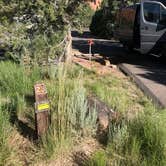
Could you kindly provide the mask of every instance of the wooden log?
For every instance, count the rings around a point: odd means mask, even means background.
[[[36,101],[35,104],[35,123],[37,138],[38,138],[44,134],[48,130],[50,123],[50,107],[48,99],[47,91],[45,86],[42,82],[42,84],[37,84],[34,86],[35,100]]]

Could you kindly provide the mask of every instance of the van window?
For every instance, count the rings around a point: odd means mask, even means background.
[[[160,24],[165,25],[166,25],[166,9],[162,6],[161,5],[160,18]]]
[[[144,16],[146,21],[153,23],[158,23],[160,19],[160,5],[156,3],[151,3],[145,2],[144,5]]]

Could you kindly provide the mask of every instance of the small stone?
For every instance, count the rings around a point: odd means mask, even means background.
[[[110,61],[108,60],[104,60],[105,62],[105,66],[110,67],[111,65]]]

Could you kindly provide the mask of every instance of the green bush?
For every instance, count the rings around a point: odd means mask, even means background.
[[[92,15],[92,11],[88,5],[83,1],[72,0],[68,1],[61,0],[55,1],[47,1],[43,0],[35,1],[20,1],[14,0],[5,2],[4,0],[0,2],[0,23],[1,21],[0,30],[1,44],[0,49],[3,49],[5,53],[5,57],[9,59],[13,59],[14,61],[21,62],[23,57],[26,56],[30,57],[32,60],[36,59],[36,62],[44,58],[52,57],[53,58],[63,55],[65,47],[66,42],[66,35],[69,27],[80,29],[88,26]]]
[[[90,25],[90,30],[92,33],[93,34],[100,37],[107,38],[111,38],[113,36],[113,32],[112,25],[110,17],[111,17],[111,14],[109,14],[105,15],[104,13],[105,9],[103,9],[96,11],[96,12],[93,17],[92,20],[91,24]]]
[[[136,2],[139,2],[139,0],[127,0],[123,1],[111,0],[103,0],[102,5],[100,10],[97,10],[93,17],[90,27],[91,33],[97,36],[109,39],[113,37],[114,26],[115,26],[117,20],[116,15],[117,12],[120,7],[126,5],[130,5]],[[124,2],[124,4],[122,3]]]
[[[81,31],[82,30],[84,30],[84,28],[89,28],[90,24],[91,24],[91,20],[94,13],[94,12],[90,7],[88,4],[80,4],[77,10],[76,10],[74,15],[73,16],[73,21],[74,19],[73,23],[75,27],[76,26],[77,29]]]

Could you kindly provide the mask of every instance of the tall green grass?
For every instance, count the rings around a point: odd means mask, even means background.
[[[78,68],[70,67],[65,64],[60,64],[58,67],[54,66],[48,67],[48,74],[50,79],[44,78],[43,82],[45,82],[47,86],[48,94],[51,106],[51,125],[46,135],[42,137],[39,150],[46,157],[45,159],[51,158],[54,154],[58,154],[62,150],[64,153],[64,149],[68,149],[73,145],[74,139],[79,140],[80,137],[94,135],[96,128],[96,122],[97,116],[95,110],[89,110],[87,104],[86,95],[86,91],[83,85],[82,79],[82,75]],[[41,74],[40,68],[35,66],[30,69],[25,68],[17,64],[10,62],[1,62],[0,65],[0,79],[1,93],[4,99],[4,103],[3,111],[6,111],[7,115],[6,114],[4,118],[6,123],[10,126],[16,124],[15,127],[19,127],[16,122],[18,121],[19,114],[32,114],[33,105],[27,102],[27,96],[31,96],[33,99],[33,85],[41,79]],[[36,159],[40,158],[41,153],[36,155]],[[4,132],[8,127],[6,124],[3,128]],[[1,155],[6,159],[9,155],[9,154],[5,157],[5,153]],[[3,140],[7,140],[5,136]],[[32,126],[32,123],[27,125]]]
[[[88,110],[87,102],[86,97],[86,91],[83,85],[82,78],[81,74],[76,77],[72,77],[71,71],[67,71],[70,69],[65,65],[59,65],[56,77],[56,83],[47,85],[49,94],[51,101],[51,120],[52,124],[48,133],[42,140],[42,144],[44,148],[44,151],[47,157],[51,157],[56,153],[58,148],[62,147],[65,149],[68,145],[72,145],[72,141],[81,137],[86,136],[90,136],[94,134],[96,129],[96,122],[97,116],[95,110]]]
[[[8,102],[7,109],[14,111],[14,113],[22,114],[25,110],[26,105],[26,101],[25,100],[26,96],[32,96],[33,99],[33,87],[35,83],[41,79],[41,75],[40,72],[39,67],[35,66],[30,69],[28,69],[23,66],[16,64],[12,62],[0,62],[0,88],[1,94],[9,100]]]
[[[147,104],[152,105],[153,105],[143,94],[131,81],[131,80],[124,78],[120,78],[116,76],[114,76],[114,74],[106,76],[98,76],[91,72],[91,73],[86,72],[85,77],[85,81],[86,79],[85,85],[89,92],[95,94],[103,101],[108,105],[115,110],[120,112],[125,113],[131,110],[138,111],[142,111]]]
[[[0,165],[2,166],[7,165],[5,166],[14,165],[12,166],[22,165],[19,163],[21,163],[18,158],[17,152],[15,150],[12,146],[12,145],[9,144],[9,140],[10,138],[13,134],[13,129],[10,124],[10,116],[8,112],[4,107],[1,102],[1,95],[0,97]]]
[[[111,138],[109,142],[105,151],[99,151],[93,155],[91,159],[87,165],[95,165],[107,166],[105,165],[114,166],[162,166],[166,165],[166,114],[164,113],[154,112],[153,109],[151,113],[141,114],[137,117],[130,121],[126,122],[121,126],[115,126],[111,123],[111,128],[114,128],[114,136],[111,132]]]
[[[107,165],[126,166],[130,166],[134,165],[139,166],[145,165],[150,166],[166,165],[166,140],[166,133],[165,126],[163,122],[165,122],[166,115],[156,111],[161,111],[160,109],[156,109],[152,102],[148,99],[143,94],[130,80],[126,79],[122,79],[115,76],[100,77],[96,76],[91,72],[85,79],[87,79],[86,86],[89,91],[96,94],[100,98],[112,108],[116,111],[122,112],[121,117],[117,122],[111,122],[110,126],[109,135],[109,144],[106,151],[107,156],[105,160],[110,164]],[[94,162],[98,162],[100,157],[103,155],[99,153],[98,158],[94,158]]]
[[[166,139],[165,120],[166,116],[165,114],[155,113],[154,112],[150,114],[142,114],[133,120],[128,122],[127,124],[120,129],[114,139],[112,140],[113,142],[109,144],[108,149],[110,155],[110,159],[113,164],[116,165],[123,165],[130,166],[134,165],[139,166],[156,166],[165,165],[166,163]]]
[[[29,96],[33,99],[33,86],[36,81],[40,80],[41,76],[40,75],[40,71],[38,67],[32,67],[31,69],[25,68],[24,67],[19,65],[12,62],[3,61],[5,62],[0,62],[0,92],[1,96],[0,101],[1,106],[0,109],[0,159],[0,165],[21,165],[22,160],[18,158],[21,157],[18,155],[19,151],[18,147],[12,143],[12,145],[10,144],[11,142],[10,138],[13,136],[13,133],[18,133],[18,131],[22,132],[24,132],[19,129],[19,125],[17,123],[19,119],[19,117],[29,111],[28,109],[34,108],[33,107],[33,103],[27,107],[28,102],[26,101],[26,97]],[[34,116],[33,114],[30,116]]]
[[[35,161],[39,159],[47,159],[58,156],[59,153],[64,153],[74,146],[74,142],[78,143],[80,138],[95,135],[96,129],[96,122],[97,116],[94,107],[94,109],[89,110],[87,103],[87,95],[89,92],[93,92],[109,105],[114,107],[118,111],[124,112],[128,109],[133,109],[132,104],[137,102],[143,107],[138,117],[128,118],[124,117],[123,121],[118,124],[111,123],[110,130],[111,128],[109,143],[105,152],[101,151],[95,153],[87,165],[98,165],[102,166],[107,165],[128,166],[132,165],[139,166],[161,166],[166,165],[166,124],[166,113],[156,113],[156,109],[151,102],[139,95],[133,96],[129,93],[133,94],[134,88],[129,92],[130,88],[126,88],[127,84],[123,83],[115,78],[100,78],[91,73],[83,73],[81,69],[75,66],[69,66],[65,64],[59,64],[61,65],[48,67],[48,76],[42,81],[46,83],[49,98],[51,106],[51,125],[46,135],[42,136],[38,149],[34,146],[35,150],[38,150]],[[17,117],[22,113],[29,112],[32,120],[33,103],[28,103],[26,95],[33,97],[33,84],[41,79],[41,73],[40,68],[36,66],[29,69],[27,69],[20,65],[9,62],[0,62],[0,89],[3,100],[0,99],[1,104],[0,111],[0,165],[19,165],[17,155],[18,151],[11,148],[8,140],[15,129],[12,125],[15,124],[13,120],[17,120]],[[33,128],[34,121],[33,124],[27,124]],[[88,92],[84,87],[85,84]]]
[[[31,71],[27,69],[22,66],[15,64],[11,62],[0,62],[0,82],[1,92],[9,96],[14,96],[18,94],[20,95],[31,94],[33,93],[33,86],[35,82],[41,79],[40,75],[40,71],[38,67],[32,67]]]

